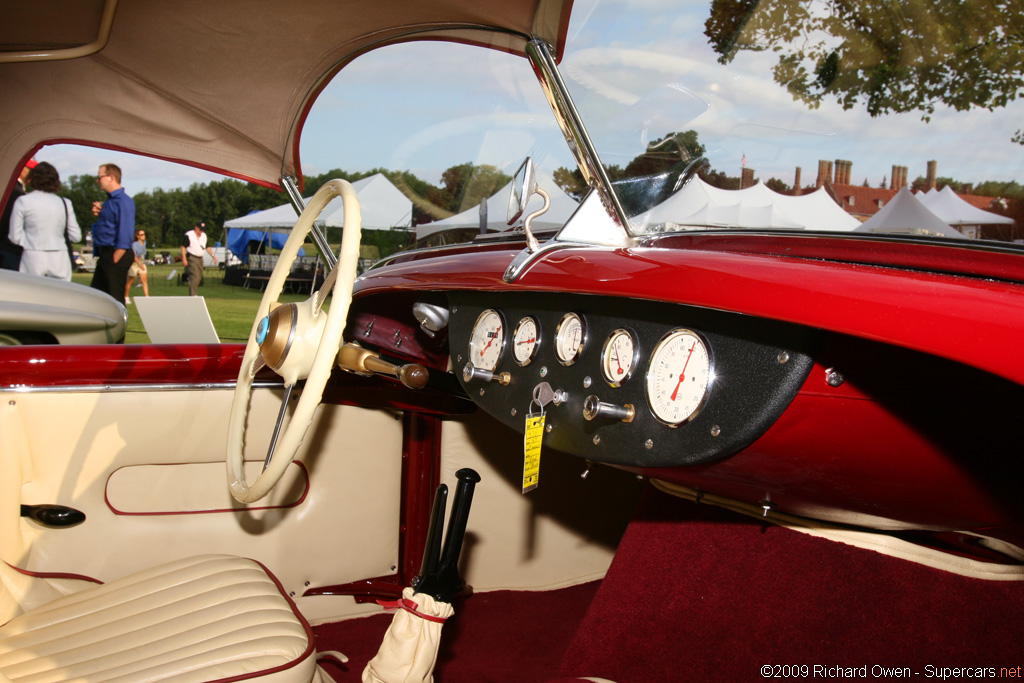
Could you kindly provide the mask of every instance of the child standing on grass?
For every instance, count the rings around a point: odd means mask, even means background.
[[[131,303],[129,295],[133,283],[136,276],[139,277],[143,288],[144,296],[149,297],[148,276],[145,259],[146,255],[146,234],[144,229],[138,229],[136,232],[136,239],[132,244],[132,249],[134,257],[134,261],[128,272],[128,280],[126,284],[125,295],[125,304]]]

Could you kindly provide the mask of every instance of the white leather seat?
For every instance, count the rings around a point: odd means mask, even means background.
[[[27,610],[0,627],[0,679],[24,683],[119,681],[135,683],[150,681],[198,682],[219,680],[298,681],[324,681],[316,665],[312,631],[277,582],[262,566],[252,560],[220,555],[208,555],[173,562],[105,584],[87,588]]]

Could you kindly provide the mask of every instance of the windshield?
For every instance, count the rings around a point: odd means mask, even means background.
[[[630,234],[739,229],[922,236],[946,241],[983,240],[1004,245],[1024,240],[1021,175],[1024,158],[1024,103],[1019,102],[1022,59],[1020,2],[859,2],[716,0],[709,2],[578,0],[574,4],[559,70],[625,212]],[[510,179],[527,155],[533,158],[538,184],[551,196],[551,208],[532,223],[543,240],[565,224],[588,189],[527,60],[466,44],[411,42],[371,51],[346,66],[320,96],[305,125],[301,154],[306,178],[335,169],[351,179],[381,172],[411,201],[404,219],[363,220],[369,230],[405,231],[407,243],[427,246],[519,235],[505,223]]]
[[[794,0],[783,2],[720,0],[696,3],[592,1],[577,2],[560,70],[636,234],[683,230],[734,229],[813,230],[923,235],[955,239],[1020,241],[1021,171],[1024,160],[1024,104],[1015,100],[1022,87],[1022,4],[1016,0],[932,0],[912,3],[890,0]],[[575,185],[562,187],[576,197],[583,189],[578,171]]]
[[[549,229],[561,228],[578,204],[560,189],[554,178],[558,169],[575,168],[575,164],[529,63],[522,57],[467,44],[421,41],[388,46],[369,52],[345,66],[315,102],[303,131],[301,153],[308,194],[310,177],[340,176],[349,179],[380,173],[409,199],[399,218],[379,214],[384,205],[362,196],[364,243],[373,242],[381,231],[404,231],[421,246],[459,243],[509,230],[506,220],[510,182],[525,157],[532,156],[537,166],[540,185],[552,193],[553,206],[542,223]]]

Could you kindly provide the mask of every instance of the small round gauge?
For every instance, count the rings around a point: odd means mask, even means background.
[[[605,379],[612,387],[618,387],[630,378],[635,367],[637,354],[637,346],[631,332],[622,328],[614,330],[604,344],[602,355],[602,372]]]
[[[713,375],[710,353],[704,343],[693,330],[675,329],[661,339],[652,354],[646,380],[647,396],[651,410],[657,419],[670,426],[677,426],[693,418],[704,405]]]
[[[514,360],[521,366],[526,366],[532,361],[539,347],[539,337],[537,321],[531,316],[526,316],[521,319],[517,325],[512,338],[513,347],[512,351]]]
[[[479,315],[473,327],[469,343],[469,351],[470,361],[473,366],[492,372],[496,369],[504,348],[504,335],[502,319],[498,312],[493,309],[487,309]]]
[[[558,325],[555,335],[555,349],[558,360],[564,365],[571,365],[578,359],[582,352],[586,341],[585,327],[582,319],[578,314],[570,312],[564,315]]]

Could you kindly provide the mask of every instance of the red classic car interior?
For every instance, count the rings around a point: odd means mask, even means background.
[[[310,200],[280,255],[246,344],[0,347],[0,681],[162,681],[637,681],[1019,676],[1024,619],[1024,354],[1024,256],[1012,214],[990,205],[991,224],[946,223],[956,238],[909,225],[875,230],[798,224],[797,215],[740,198],[666,221],[654,209],[716,178],[721,156],[744,154],[736,193],[772,191],[793,199],[823,188],[842,206],[849,166],[814,188],[748,183],[747,155],[789,173],[791,147],[804,156],[887,152],[927,124],[933,153],[950,139],[969,151],[981,134],[990,167],[1021,177],[1015,97],[962,102],[948,93],[908,115],[856,48],[897,18],[913,46],[924,17],[944,30],[978,21],[1009,55],[1022,55],[1020,32],[983,23],[1021,20],[1013,3],[964,3],[955,22],[942,1],[915,9],[865,2],[858,25],[847,3],[686,3],[646,15],[647,3],[310,2],[133,3],[96,0],[65,5],[63,16],[23,7],[0,33],[0,82],[11,96],[0,105],[0,166],[9,196],[21,164],[46,145],[73,143],[136,152],[279,188],[301,179],[299,135],[316,127],[316,104],[335,78],[358,115],[389,121],[393,110],[361,101],[378,86],[391,98],[406,71],[515,70],[515,76],[481,77],[469,101],[534,87],[542,108],[515,112],[488,104],[414,130],[365,128],[373,144],[395,144],[379,166],[418,170],[421,153],[476,137],[511,186],[499,196],[527,219],[421,242],[358,273],[360,202],[346,181],[331,181]],[[336,196],[345,204],[345,231],[328,281],[304,303],[277,305],[287,269],[322,208]],[[969,69],[963,40],[933,38],[935,50],[903,51],[889,64],[943,63]],[[807,79],[778,50],[828,31],[836,38]],[[556,186],[579,204],[555,227],[540,223]],[[1003,94],[1019,89],[1020,59],[1011,66],[985,64]],[[409,89],[397,94],[417,114],[430,113],[438,97]],[[457,58],[419,63],[413,51],[450,49]],[[332,134],[355,145],[362,133],[343,118]],[[919,201],[902,186],[886,188],[886,202]],[[680,147],[668,164],[648,167],[669,141]],[[806,33],[785,33],[797,5]],[[859,216],[849,226],[872,225],[885,206]],[[926,87],[906,74],[907,102]],[[975,179],[968,153],[953,172]]]

